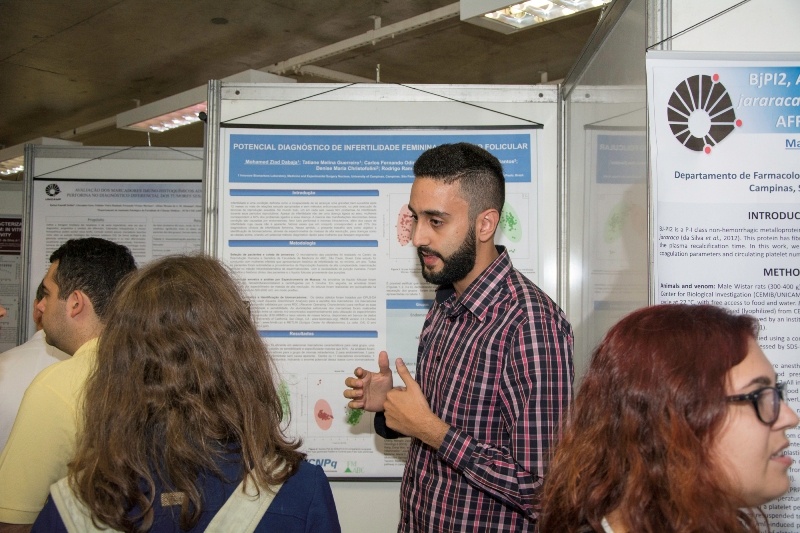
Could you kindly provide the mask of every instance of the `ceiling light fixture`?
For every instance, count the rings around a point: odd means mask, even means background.
[[[0,176],[9,176],[20,173],[24,171],[24,156],[25,146],[29,144],[54,146],[52,145],[82,145],[82,143],[78,142],[46,137],[43,137],[6,148],[0,149]]]
[[[520,3],[510,4],[505,0],[460,0],[460,14],[461,20],[507,34],[513,33],[582,12],[600,8],[613,0],[530,0]]]
[[[207,105],[204,100],[203,102],[185,107],[172,112],[167,112],[153,118],[145,120],[139,122],[125,127],[124,129],[158,132],[162,132],[179,127],[191,124],[200,121],[199,114],[207,111]]]
[[[207,105],[207,86],[201,86],[121,113],[116,116],[117,128],[150,132],[163,132],[200,121],[199,114],[206,111]],[[225,81],[249,83],[278,83],[297,82],[293,79],[257,70],[249,70],[221,79]]]

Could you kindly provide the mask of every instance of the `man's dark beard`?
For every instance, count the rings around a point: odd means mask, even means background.
[[[447,258],[425,246],[419,247],[417,251],[420,261],[422,269],[422,274],[425,280],[433,284],[440,285],[447,285],[452,284],[465,278],[475,266],[476,260],[476,233],[473,226],[470,230],[459,248]],[[443,263],[442,269],[438,272],[434,272],[427,270],[424,261],[423,252],[429,255],[433,255],[440,258]]]

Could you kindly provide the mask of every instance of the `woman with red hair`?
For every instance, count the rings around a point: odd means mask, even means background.
[[[688,532],[758,532],[757,507],[785,493],[789,487],[788,467],[792,464],[785,432],[799,423],[796,413],[783,402],[783,384],[776,381],[776,373],[757,343],[758,327],[756,319],[712,306],[662,305],[637,310],[612,327],[595,351],[576,398],[573,411],[552,462],[543,493],[540,533],[586,532],[641,533]]]

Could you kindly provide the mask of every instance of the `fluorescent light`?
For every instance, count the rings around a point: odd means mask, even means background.
[[[461,20],[508,34],[546,23],[556,19],[572,15],[576,13],[599,8],[613,0],[531,0],[520,3],[510,4],[505,0],[460,0],[460,6]]]
[[[81,145],[83,143],[53,138],[42,137],[27,142],[2,149],[0,149],[0,176],[9,176],[20,173],[24,171],[24,156],[25,146],[29,144],[38,145]]]
[[[200,121],[199,114],[207,111],[207,105],[204,100],[203,102],[196,104],[187,107],[127,126],[126,129],[160,132],[166,131]]]
[[[206,111],[207,87],[201,86],[130,110],[116,115],[117,128],[151,132],[161,132],[198,122],[200,113]],[[223,81],[254,83],[276,83],[297,82],[294,79],[256,70],[249,70],[224,78]]]
[[[7,176],[23,172],[24,168],[24,158],[20,157],[0,163],[0,175]]]

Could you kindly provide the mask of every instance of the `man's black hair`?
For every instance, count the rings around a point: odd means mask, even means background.
[[[103,320],[110,301],[120,281],[128,274],[136,269],[135,259],[127,247],[101,238],[83,238],[81,239],[70,239],[50,255],[50,262],[59,261],[53,278],[59,289],[58,299],[66,299],[74,290],[80,290],[89,297],[96,315]]]
[[[505,199],[505,182],[501,163],[496,157],[484,149],[471,143],[462,142],[451,144],[444,144],[430,149],[421,154],[415,163],[413,169],[415,177],[439,180],[449,184],[456,181],[460,183],[462,195],[469,205],[470,218],[487,209],[495,209],[501,214]]]

